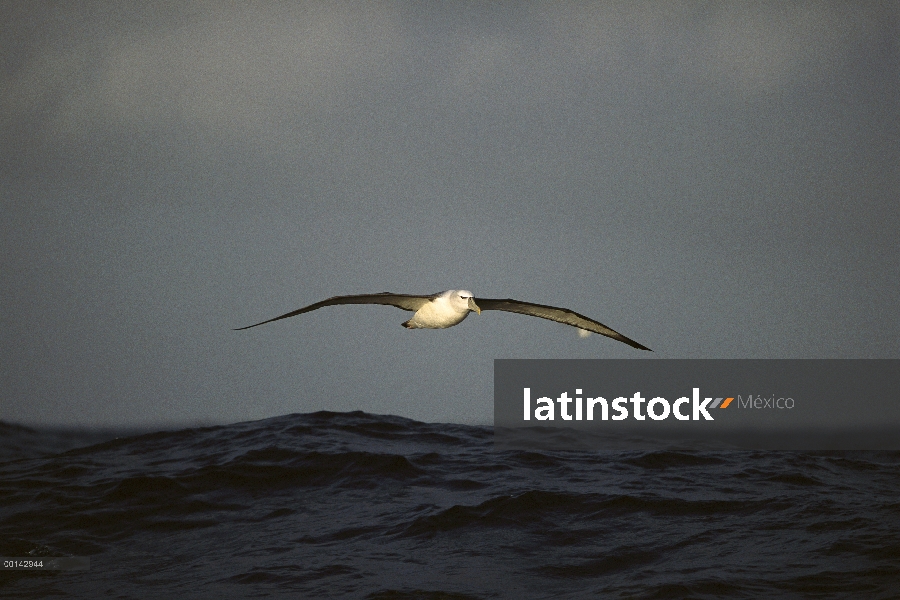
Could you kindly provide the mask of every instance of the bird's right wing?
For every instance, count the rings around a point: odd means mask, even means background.
[[[374,294],[360,295],[335,296],[296,310],[250,326],[234,329],[239,330],[251,328],[256,326],[305,313],[327,306],[349,304],[373,304],[390,305],[408,311],[416,311],[424,305],[434,299],[437,295],[421,296],[398,294],[383,292]]]
[[[532,316],[546,319],[603,335],[619,341],[638,349],[651,350],[645,346],[615,331],[599,322],[584,316],[569,309],[531,303],[510,299],[495,299],[475,298],[476,304],[483,310],[499,310]]]

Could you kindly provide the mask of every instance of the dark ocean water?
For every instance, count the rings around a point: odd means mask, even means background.
[[[393,416],[319,412],[223,426],[110,438],[111,432],[78,433],[42,432],[0,423],[0,556],[90,556],[88,571],[0,572],[0,598],[443,598],[900,598],[900,453],[715,451],[680,446],[661,450],[573,451],[495,450],[491,427],[421,423]]]

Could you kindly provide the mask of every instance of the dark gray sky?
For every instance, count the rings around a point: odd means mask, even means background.
[[[900,335],[900,14],[895,3],[403,3],[215,3],[3,2],[0,6],[0,204],[0,420],[34,424],[119,425],[235,421],[323,409],[392,413],[428,421],[491,422],[493,358],[897,358]],[[410,314],[388,307],[335,307],[250,330],[232,330],[334,295],[374,292],[428,293],[464,287],[483,297],[510,297],[573,308],[655,349],[652,356],[598,335],[581,340],[574,329],[518,315],[485,312],[443,331],[408,331],[399,326]]]

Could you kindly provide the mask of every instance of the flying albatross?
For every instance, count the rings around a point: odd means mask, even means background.
[[[373,294],[336,296],[253,325],[236,329],[241,330],[305,313],[327,306],[349,304],[373,304],[388,305],[414,312],[413,317],[401,325],[413,329],[421,328],[440,329],[452,327],[465,319],[470,311],[499,310],[539,317],[572,326],[582,330],[598,333],[642,350],[651,350],[598,322],[568,309],[508,299],[496,299],[474,298],[472,293],[466,290],[449,290],[439,293],[421,296],[385,292]]]

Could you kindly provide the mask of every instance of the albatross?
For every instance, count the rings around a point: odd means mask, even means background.
[[[533,316],[576,327],[580,330],[598,333],[642,350],[650,349],[599,322],[568,309],[508,299],[497,299],[475,298],[469,290],[449,290],[429,295],[409,295],[386,292],[371,294],[336,296],[252,325],[235,329],[243,330],[316,310],[328,306],[350,304],[375,304],[392,306],[414,313],[413,317],[402,324],[406,329],[444,329],[460,324],[472,310],[480,314],[485,310],[498,310]]]

